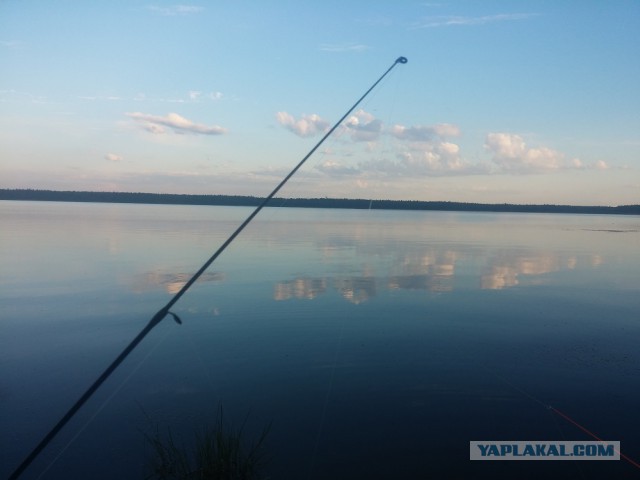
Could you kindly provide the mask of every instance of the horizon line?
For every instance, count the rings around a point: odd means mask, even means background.
[[[496,203],[488,203],[450,200],[415,200],[403,199],[399,200],[366,198],[328,197],[275,197],[273,199],[305,201],[322,201],[369,202],[380,202],[400,204],[404,203],[419,204],[437,204],[490,206],[536,207],[554,207],[578,209],[592,208],[603,209],[612,209],[636,207],[640,209],[640,204],[602,205],[580,205],[545,203],[512,203],[508,202]],[[264,197],[253,195],[227,194],[206,193],[204,194],[182,193],[138,192],[128,191],[84,190],[60,190],[29,188],[0,188],[0,192],[34,192],[60,194],[119,195],[142,195],[174,197],[220,197],[251,199],[263,199]],[[0,196],[0,200],[12,200],[7,198]]]

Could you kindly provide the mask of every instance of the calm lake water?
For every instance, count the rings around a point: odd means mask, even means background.
[[[167,317],[144,341],[32,465],[23,478],[144,478],[149,472],[151,452],[143,434],[170,430],[176,442],[188,444],[201,426],[214,422],[220,404],[228,421],[239,427],[246,418],[245,433],[250,440],[271,421],[267,445],[271,460],[265,472],[273,479],[508,478],[570,477],[583,478],[633,478],[639,471],[626,461],[470,462],[470,440],[592,440],[587,434],[546,407],[550,404],[601,438],[620,441],[623,454],[640,461],[640,218],[620,216],[374,211],[271,208],[264,210],[173,309],[184,321],[180,326]],[[251,211],[240,207],[1,202],[0,207],[0,409],[2,417],[0,475],[6,477],[88,386]]]

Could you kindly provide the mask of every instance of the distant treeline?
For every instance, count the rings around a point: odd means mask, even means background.
[[[274,198],[267,205],[273,207],[332,208],[361,209],[464,211],[491,212],[558,213],[605,214],[617,214],[640,215],[640,205],[625,205],[612,207],[604,206],[586,206],[552,205],[487,204],[439,201],[382,200],[321,198]],[[22,189],[0,189],[0,200],[58,201],[63,202],[87,202],[120,203],[200,205],[239,206],[257,206],[263,199],[259,197],[231,195],[195,195],[115,192],[59,191]]]

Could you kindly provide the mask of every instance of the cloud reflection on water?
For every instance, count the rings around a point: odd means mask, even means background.
[[[469,284],[468,279],[472,280],[471,284],[484,290],[497,290],[515,287],[523,283],[523,277],[527,277],[528,283],[541,284],[545,282],[544,274],[582,268],[596,268],[604,262],[602,256],[595,254],[581,256],[528,250],[506,250],[497,255],[488,256],[482,251],[454,250],[448,247],[431,247],[423,253],[413,252],[402,255],[388,268],[389,271],[382,275],[374,273],[373,269],[365,269],[365,274],[357,275],[337,275],[321,277],[297,277],[293,279],[277,282],[274,287],[274,300],[306,299],[312,300],[332,289],[340,294],[343,298],[351,303],[360,304],[374,297],[381,291],[406,290],[422,290],[434,293],[442,293],[451,292],[462,283]]]
[[[608,261],[616,262],[626,251],[611,250],[611,241],[600,231],[584,233],[584,217],[477,215],[431,213],[367,213],[352,211],[313,211],[314,218],[308,220],[309,211],[292,209],[285,211],[275,210],[254,225],[238,242],[223,268],[234,278],[229,283],[223,273],[205,273],[200,281],[224,282],[233,292],[242,293],[248,285],[267,284],[272,286],[271,299],[278,301],[301,299],[311,300],[335,293],[352,304],[360,304],[378,296],[396,291],[422,291],[441,294],[461,290],[496,290],[554,282],[553,272],[584,271],[598,267]],[[169,274],[169,268],[155,268],[135,281],[138,292],[159,287],[174,295],[188,280],[190,273]],[[201,244],[202,258],[206,257],[210,246]],[[184,250],[182,243],[176,243],[175,250]],[[173,242],[183,237],[169,237],[169,241]]]
[[[544,252],[537,253],[533,252],[510,252],[499,256],[492,258],[483,271],[480,280],[480,289],[500,289],[512,287],[519,285],[523,276],[533,277],[565,270],[573,270],[581,266],[598,267],[604,262],[600,255],[590,255],[580,259],[574,255],[563,255]]]
[[[505,250],[490,256],[484,251],[460,249],[456,250],[444,246],[439,249],[436,245],[421,252],[414,251],[402,254],[392,253],[393,261],[381,272],[370,266],[363,268],[361,273],[348,275],[302,276],[275,282],[272,298],[277,301],[297,299],[312,300],[331,291],[337,292],[344,300],[357,305],[367,301],[384,291],[405,290],[422,290],[433,293],[447,293],[453,291],[463,283],[468,287],[470,277],[472,285],[483,290],[496,290],[512,288],[522,284],[526,277],[526,283],[543,284],[545,274],[582,268],[596,268],[604,263],[603,256],[595,254],[581,256],[529,250]],[[158,269],[139,276],[134,280],[134,291],[139,293],[158,287],[173,295],[183,287],[193,274],[187,273],[169,274]],[[224,282],[227,276],[221,272],[205,272],[197,282]]]
[[[182,289],[182,288],[193,275],[193,273],[182,273],[170,274],[155,270],[135,278],[134,283],[134,291],[139,293],[147,290],[150,288],[161,287],[169,294],[175,294]],[[221,272],[205,272],[199,277],[198,282],[221,282],[225,280],[225,274]]]
[[[307,299],[313,299],[326,291],[327,280],[323,278],[297,278],[293,280],[280,282],[276,283],[274,291],[274,300],[287,300],[292,298]]]

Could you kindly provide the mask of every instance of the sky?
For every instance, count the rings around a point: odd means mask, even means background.
[[[640,203],[640,1],[491,1],[325,0],[321,2],[285,1],[188,1],[184,3],[132,0],[107,2],[0,0],[0,188],[18,188],[266,196],[399,56],[407,56],[345,120],[283,189],[280,196],[391,199],[532,204],[615,205]]]

